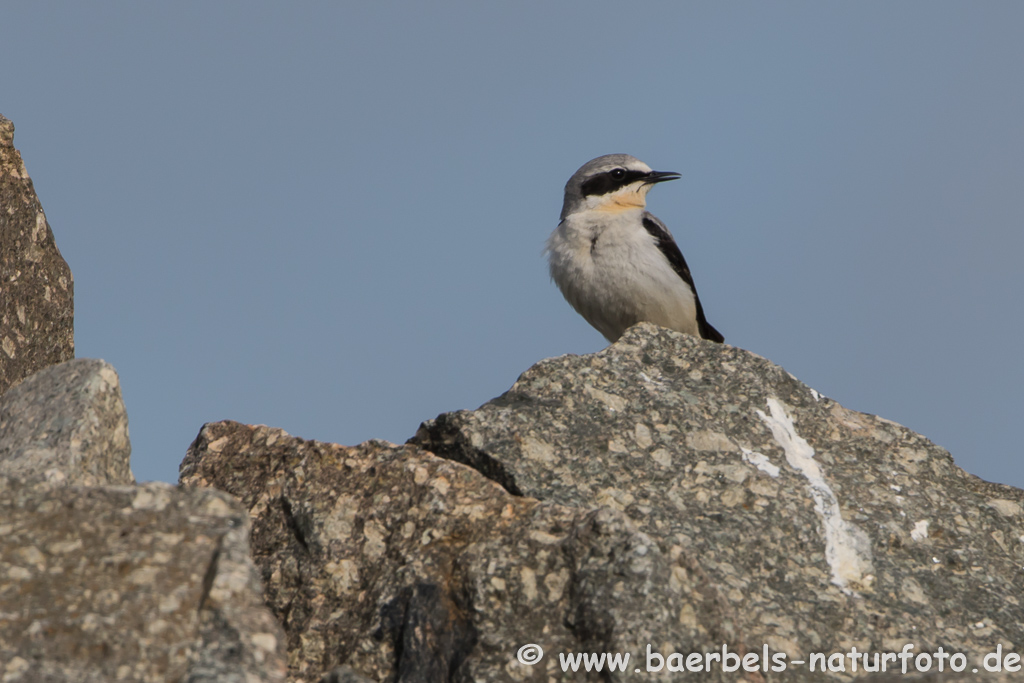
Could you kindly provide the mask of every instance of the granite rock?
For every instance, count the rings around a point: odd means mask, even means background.
[[[650,619],[663,618],[663,610],[647,597],[670,578],[657,563],[660,553],[622,512],[605,508],[575,509],[512,495],[474,470],[413,447],[374,441],[355,447],[301,440],[278,429],[223,422],[205,425],[182,465],[181,480],[184,485],[214,486],[238,496],[253,518],[253,558],[261,568],[268,602],[288,633],[291,681],[392,680],[422,683],[453,680],[533,680],[539,672],[516,661],[519,648],[543,639],[544,647],[569,652],[599,642],[607,624],[605,610],[642,612]],[[558,659],[549,657],[538,671],[554,672]]]
[[[964,653],[965,677],[936,676],[937,662],[923,680],[1014,680],[1009,674],[971,674],[997,646],[1006,654],[1024,651],[1024,491],[979,480],[956,467],[948,453],[899,424],[845,409],[756,354],[642,324],[600,353],[544,360],[523,374],[510,391],[479,409],[440,415],[403,447],[378,441],[350,447],[297,439],[278,429],[227,422],[205,425],[181,465],[182,484],[217,487],[238,497],[253,519],[253,552],[272,608],[287,633],[290,681],[298,682],[349,678],[388,681],[623,680],[635,678],[666,680],[851,680],[851,653],[929,652]],[[723,659],[701,673],[669,670],[695,654],[724,650],[757,670],[723,671]],[[564,671],[562,663],[583,653],[630,655],[624,671]],[[520,649],[532,643],[545,650],[532,666],[519,662]],[[885,675],[864,680],[909,680],[889,664]],[[845,670],[823,673],[814,652]]]
[[[0,677],[4,682],[198,681],[247,683],[283,681],[285,673],[284,638],[276,622],[262,603],[258,578],[248,554],[248,516],[236,501],[221,492],[180,490],[165,484],[111,487],[72,487],[0,477]]]
[[[550,616],[570,610],[570,558],[565,551],[575,530],[591,525],[590,513],[513,496],[474,470],[413,447],[372,441],[354,448],[299,439],[277,429],[224,422],[205,425],[182,463],[181,484],[216,487],[237,496],[253,518],[252,556],[261,569],[268,603],[288,633],[290,681],[372,680],[435,681],[525,677],[531,672],[515,662],[516,649],[546,630],[549,641],[569,646],[574,640],[569,629]],[[500,623],[503,635],[516,634],[516,646],[497,637]]]
[[[0,393],[39,369],[74,358],[73,309],[73,281],[71,271],[59,251],[19,152],[13,146],[14,127],[10,120],[0,115]]]
[[[0,475],[25,478],[43,477],[52,482],[79,485],[130,484],[135,482],[129,465],[130,447],[127,415],[121,395],[118,377],[113,367],[101,360],[75,359],[40,370],[0,396]]]
[[[0,681],[8,682],[191,681],[250,683],[284,681],[286,666],[285,637],[264,603],[258,577],[248,550],[249,517],[233,498],[216,491],[183,491],[161,483],[133,486],[127,420],[116,371],[102,360],[78,359],[43,368],[0,396]]]
[[[727,645],[732,652],[785,652],[788,661],[807,660],[811,652],[898,652],[909,642],[916,652],[961,652],[967,656],[969,674],[990,651],[1024,652],[1024,490],[983,481],[957,468],[948,452],[895,422],[850,410],[808,388],[781,368],[750,352],[641,324],[605,350],[589,356],[565,356],[544,361],[525,372],[507,393],[477,410],[446,414],[424,424],[412,442],[441,456],[467,464],[520,495],[574,508],[598,506],[618,511],[652,540],[654,570],[670,576],[652,600],[665,608],[662,619],[633,611],[604,611],[607,626],[594,650],[640,652],[648,642],[663,652],[697,652]],[[788,667],[785,680],[814,680],[806,667]]]

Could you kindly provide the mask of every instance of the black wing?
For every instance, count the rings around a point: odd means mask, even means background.
[[[644,227],[655,239],[658,247],[676,272],[689,286],[693,292],[695,303],[698,329],[702,338],[721,343],[724,339],[723,335],[707,322],[691,273],[679,248],[665,225],[652,214],[645,212],[642,221]]]

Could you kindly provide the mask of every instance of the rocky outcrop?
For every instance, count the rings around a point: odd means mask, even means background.
[[[527,371],[508,393],[478,410],[444,415],[422,426],[415,443],[484,472],[520,494],[570,506],[602,505],[625,513],[638,530],[654,540],[653,562],[674,578],[675,586],[641,602],[664,611],[657,622],[635,618],[639,604],[624,613],[593,606],[610,627],[599,649],[637,651],[647,643],[696,652],[722,641],[735,650],[784,652],[791,661],[815,652],[889,652],[914,642],[917,651],[970,652],[971,669],[1000,644],[1005,651],[1024,646],[1024,611],[1017,597],[1024,594],[1024,491],[981,481],[957,468],[947,452],[894,422],[848,410],[806,387],[779,367],[744,350],[714,345],[649,326],[638,326],[618,343],[593,356],[550,359]]]
[[[165,484],[131,485],[126,415],[115,371],[103,361],[80,359],[45,368],[0,396],[0,648],[0,676],[5,681],[260,681],[282,681],[285,669],[284,640],[280,627],[264,605],[258,575],[249,556],[247,513],[233,498],[214,490],[180,490]]]
[[[38,372],[0,396],[0,475],[30,477],[40,474],[54,482],[88,486],[135,483],[129,467],[130,446],[127,415],[121,395],[117,374],[110,365],[100,360],[78,359],[52,366]]]
[[[253,547],[271,605],[288,632],[292,681],[315,681],[319,673],[342,665],[376,680],[532,680],[567,677],[626,678],[618,672],[563,673],[563,664],[581,653],[630,654],[628,671],[673,678],[703,661],[700,680],[819,680],[823,666],[839,679],[875,667],[875,653],[890,675],[909,656],[909,671],[984,670],[985,655],[997,650],[1010,671],[1024,646],[1024,491],[979,480],[956,467],[947,452],[894,422],[846,410],[755,354],[641,324],[600,354],[549,359],[528,370],[507,393],[475,411],[446,414],[424,424],[411,444],[403,446],[375,442],[352,448],[295,439],[278,430],[222,422],[205,426],[182,465],[182,483],[217,487],[238,497],[253,517]],[[693,653],[724,652],[717,662]]]
[[[498,636],[500,623],[526,637],[554,629],[549,638],[571,643],[571,635],[551,616],[569,610],[569,560],[561,549],[572,530],[585,523],[588,513],[511,495],[476,471],[413,447],[374,442],[351,448],[294,438],[277,429],[226,422],[205,425],[182,466],[182,482],[189,485],[214,486],[238,496],[253,518],[253,556],[262,571],[268,602],[288,633],[292,681],[318,681],[323,672],[344,663],[376,681],[395,673],[403,681],[442,681],[476,675],[483,680],[500,679],[510,662],[510,643]]]
[[[73,313],[73,282],[71,272],[59,251],[19,152],[13,146],[14,125],[9,120],[0,115],[0,362],[0,393],[38,370],[74,358]]]

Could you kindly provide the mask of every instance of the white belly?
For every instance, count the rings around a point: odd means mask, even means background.
[[[676,272],[657,246],[655,240],[641,225],[642,211],[610,215],[601,211],[570,215],[552,234],[548,246],[551,275],[569,303],[610,341],[614,341],[631,325],[645,321],[699,337],[693,292]]]

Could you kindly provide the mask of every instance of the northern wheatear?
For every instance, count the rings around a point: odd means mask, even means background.
[[[647,322],[717,342],[723,342],[723,336],[707,322],[689,268],[666,225],[645,209],[647,194],[654,184],[680,178],[679,173],[654,171],[643,162],[629,155],[615,154],[598,157],[583,166],[567,181],[560,223],[546,242],[551,276],[571,306],[611,342],[617,340],[627,328],[639,322]]]

